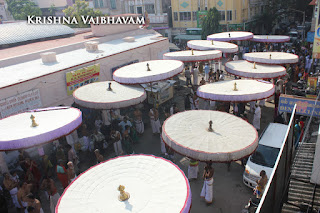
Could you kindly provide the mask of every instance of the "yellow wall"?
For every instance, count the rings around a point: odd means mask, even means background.
[[[205,10],[206,5],[208,10],[213,7],[216,7],[220,11],[225,11],[225,20],[220,21],[220,24],[240,24],[248,20],[248,0],[191,0],[171,0],[172,9],[173,25],[174,28],[186,28],[197,27],[197,23],[196,16],[193,21],[194,12],[198,11],[198,2],[200,2],[200,10]],[[179,12],[191,12],[191,21],[186,21],[180,20]],[[232,20],[227,21],[227,11],[232,11]],[[175,19],[175,12],[177,12],[178,18],[177,22]],[[207,6],[206,4],[207,1]]]

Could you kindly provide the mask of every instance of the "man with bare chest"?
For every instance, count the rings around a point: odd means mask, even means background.
[[[5,188],[9,191],[14,205],[16,208],[20,208],[20,204],[19,206],[17,195],[18,191],[17,185],[18,187],[18,182],[14,181],[12,177],[7,173],[4,173],[4,179],[3,184]]]
[[[22,182],[20,185],[20,187],[17,194],[18,202],[21,209],[25,209],[28,205],[26,196],[30,193],[32,184],[27,184],[26,182]]]

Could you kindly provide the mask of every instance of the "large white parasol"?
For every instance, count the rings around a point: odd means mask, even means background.
[[[190,62],[207,61],[216,60],[221,58],[222,56],[222,52],[218,50],[201,51],[187,50],[185,51],[178,51],[166,53],[163,55],[163,59],[173,60],[177,60],[185,62]]]
[[[103,82],[98,82],[89,84],[79,88],[73,92],[75,103],[87,108],[100,109],[117,109],[134,105],[138,104],[142,102],[147,98],[146,93],[144,89],[140,86],[134,86],[122,85],[114,81],[107,81]]]
[[[104,162],[92,167],[83,173],[67,187],[60,199],[56,207],[56,213],[68,213],[72,212],[83,213],[93,212],[124,213],[134,212],[137,213],[160,213],[164,212],[177,213],[189,213],[191,205],[191,192],[188,180],[182,171],[172,162],[165,159],[149,155],[132,155],[118,157]],[[120,185],[124,186],[123,194],[123,198],[129,197],[127,200],[121,201],[120,193],[118,189]]]
[[[239,41],[248,40],[253,38],[253,33],[249,32],[235,31],[231,31],[233,32],[228,32],[218,33],[207,36],[207,40],[223,41],[227,42],[232,41]]]
[[[118,82],[124,84],[141,84],[159,81],[163,80],[168,79],[182,72],[184,68],[183,62],[175,60],[154,60],[150,61],[147,61],[133,64],[120,68],[113,73],[113,79]]]
[[[191,40],[187,42],[187,46],[192,49],[201,50],[219,50],[224,53],[235,53],[239,50],[237,45],[232,43],[216,41],[210,40],[212,41],[206,40]]]
[[[229,80],[227,81],[222,81],[204,85],[200,86],[197,91],[197,95],[202,98],[216,101],[235,102],[248,102],[258,100],[265,99],[269,97],[274,94],[275,88],[273,84],[268,82],[263,81],[251,80]]]
[[[298,63],[298,59],[299,59],[297,55],[291,53],[277,52],[254,52],[250,53],[245,53],[242,58],[250,62],[254,62],[268,64],[289,64]]]
[[[231,114],[217,111],[203,110],[191,110],[180,113],[174,114],[165,121],[162,128],[162,137],[165,143],[178,153],[196,160],[202,161],[223,162],[228,162],[238,160],[247,156],[254,152],[258,144],[258,135],[256,130],[252,125],[240,118]],[[212,129],[211,131],[209,121],[212,121]]]
[[[249,62],[244,60],[240,60],[236,61],[231,61],[226,63],[225,66],[225,70],[230,73],[234,75],[235,75],[248,78],[261,79],[270,79],[275,78],[286,75],[286,68],[282,66],[276,65],[268,65],[252,63]]]
[[[256,42],[275,43],[282,43],[290,41],[290,37],[289,36],[279,35],[254,35],[252,39],[250,40]]]
[[[59,138],[67,135],[74,131],[77,127],[81,125],[82,121],[82,115],[81,111],[75,108],[67,107],[53,107],[51,108],[39,109],[26,112],[14,115],[0,120],[0,151],[5,151],[29,148],[35,146],[50,142]]]

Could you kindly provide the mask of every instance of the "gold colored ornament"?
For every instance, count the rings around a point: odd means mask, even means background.
[[[31,115],[30,118],[32,120],[32,124],[31,127],[35,127],[38,126],[38,125],[35,120],[35,116]]]
[[[151,70],[148,63],[147,64],[147,71],[151,71]]]
[[[271,58],[271,53],[270,55],[270,60]]]
[[[120,193],[119,198],[118,196],[119,201],[124,201],[129,199],[130,198],[130,194],[129,193],[124,191],[125,187],[126,186],[121,185],[118,187],[118,191],[120,191]]]
[[[193,49],[190,51],[192,51],[192,55],[194,55]]]
[[[211,40],[211,44],[214,45],[213,40]]]
[[[254,62],[253,65],[253,69],[257,69],[256,66],[256,62]]]
[[[234,86],[233,92],[234,91],[238,91],[237,86],[236,88],[237,85],[235,81]]]

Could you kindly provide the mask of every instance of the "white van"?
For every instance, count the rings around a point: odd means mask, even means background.
[[[287,131],[288,125],[281,124],[277,123],[270,123],[264,131],[260,138],[258,146],[256,150],[249,158],[245,167],[245,170],[243,174],[243,180],[244,184],[251,188],[253,188],[257,185],[256,181],[260,179],[260,173],[263,169],[265,171],[268,178],[269,178],[271,174],[273,169],[281,147]]]

